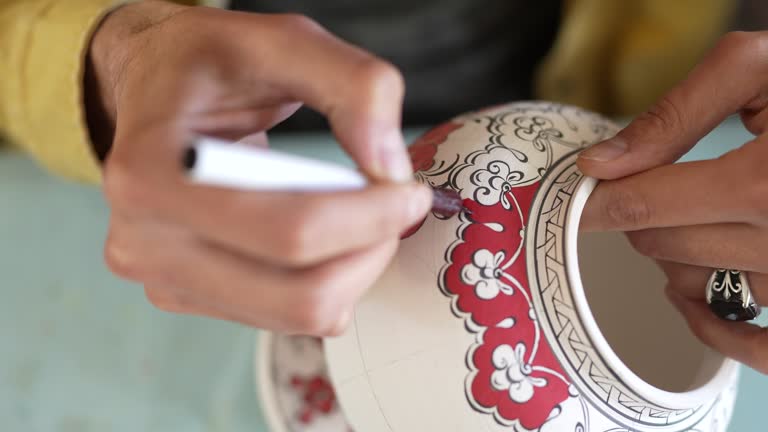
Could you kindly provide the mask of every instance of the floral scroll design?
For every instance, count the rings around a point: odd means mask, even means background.
[[[473,256],[472,263],[465,265],[462,271],[462,277],[466,282],[475,286],[475,292],[478,297],[487,300],[495,298],[500,292],[511,296],[514,292],[512,286],[505,280],[502,265],[505,258],[505,251],[500,251],[494,254],[486,249],[482,249],[475,252]],[[520,283],[513,279],[518,288]]]
[[[573,389],[548,345],[544,341],[533,307],[527,283],[523,229],[526,215],[516,206],[525,207],[529,205],[537,188],[536,184],[514,189],[515,197],[509,192],[508,202],[513,203],[513,209],[507,210],[501,200],[489,207],[471,200],[464,201],[472,212],[471,218],[464,216],[457,240],[447,252],[448,263],[442,269],[438,282],[444,293],[452,298],[452,307],[455,314],[466,320],[468,329],[476,334],[476,342],[468,352],[467,363],[471,370],[466,382],[467,397],[476,410],[493,415],[497,422],[504,425],[519,425],[529,430],[537,430],[557,413],[559,404],[572,396]]]
[[[451,298],[453,313],[466,321],[467,328],[476,335],[476,343],[468,350],[467,361],[470,371],[466,383],[466,392],[469,402],[478,411],[491,414],[498,423],[509,426],[518,425],[527,430],[536,430],[556,418],[571,419],[574,427],[582,427],[586,422],[585,407],[565,413],[562,403],[578,395],[543,336],[534,311],[527,280],[524,238],[527,214],[542,177],[553,163],[565,153],[584,146],[586,142],[566,139],[576,127],[562,113],[563,107],[546,104],[519,104],[492,112],[477,113],[431,130],[411,147],[414,166],[423,168],[417,174],[418,180],[437,187],[449,187],[461,193],[473,215],[461,215],[457,238],[446,253],[446,262],[438,277],[438,284],[445,295]],[[482,139],[478,150],[465,154],[467,139]],[[466,128],[471,128],[480,133],[467,133]],[[435,161],[424,160],[431,154]]]
[[[506,209],[512,208],[507,193],[519,182],[524,178],[523,171],[515,170],[507,163],[502,161],[495,160],[490,162],[487,166],[481,169],[474,171],[470,177],[471,183],[477,187],[474,198],[478,202],[485,205],[491,205],[495,202],[501,201]]]
[[[539,182],[557,160],[567,153],[573,151],[610,136],[613,130],[605,121],[594,115],[569,107],[552,104],[533,103],[477,114],[465,120],[465,127],[482,128],[486,138],[481,148],[463,157],[447,154],[440,164],[441,170],[434,169],[421,173],[422,177],[434,186],[449,187],[459,190],[466,188],[472,190],[472,199],[484,205],[492,205],[500,200],[508,210],[514,206],[508,200],[515,195],[508,194],[513,188],[526,186]],[[580,138],[574,117],[586,117],[590,130],[590,139]]]
[[[518,343],[514,349],[508,345],[500,345],[494,350],[492,358],[494,366],[497,370],[493,373],[491,378],[493,387],[499,390],[505,390],[509,392],[509,398],[513,401],[520,404],[530,401],[534,394],[535,388],[545,387],[548,383],[546,378],[531,376],[535,366],[533,366],[525,361],[525,356],[526,346],[522,343]]]
[[[462,126],[462,124],[457,122],[447,122],[431,129],[421,136],[413,145],[409,147],[409,153],[411,157],[413,168],[417,173],[424,172],[435,174],[445,169],[451,169],[452,165],[443,161],[436,163],[435,158],[438,146],[446,141],[450,133]]]
[[[538,232],[538,219],[557,217],[561,208],[541,209],[545,213],[529,221],[534,200],[552,180],[551,171],[567,156],[590,144],[609,137],[618,130],[613,124],[594,115],[574,108],[545,103],[522,103],[499,107],[461,117],[430,131],[410,148],[418,180],[433,186],[452,188],[460,193],[472,215],[459,213],[455,239],[445,251],[445,262],[437,278],[438,287],[451,301],[451,310],[476,338],[467,351],[466,362],[469,372],[465,381],[466,399],[476,411],[490,415],[500,424],[517,431],[591,431],[588,401],[593,404],[601,385],[610,384],[612,391],[620,391],[618,400],[609,399],[603,403],[608,412],[629,416],[643,431],[661,424],[669,426],[679,421],[691,426],[701,412],[664,410],[636,398],[609,374],[594,366],[586,369],[589,376],[585,379],[578,368],[574,370],[574,361],[601,363],[591,351],[586,359],[576,351],[564,350],[563,346],[583,343],[585,339],[566,340],[553,339],[552,332],[569,330],[551,328],[557,322],[565,322],[570,316],[539,316],[533,311],[541,309],[541,282],[557,283],[563,269],[553,269],[528,262],[543,253],[554,254],[561,253],[545,246],[558,241],[548,230],[541,241],[530,242]],[[535,268],[536,276],[529,280],[529,268]],[[577,180],[569,177],[562,188]],[[552,304],[559,305],[558,298],[552,297]],[[579,383],[579,392],[571,379]],[[564,364],[571,374],[565,374]]]

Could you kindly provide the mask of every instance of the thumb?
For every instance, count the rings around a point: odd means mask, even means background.
[[[676,161],[728,116],[742,109],[759,96],[764,85],[762,77],[768,67],[768,58],[765,54],[765,35],[760,33],[729,33],[691,72],[687,78],[661,98],[655,105],[635,119],[614,137],[600,143],[581,153],[577,165],[586,175],[602,179],[616,179]]]

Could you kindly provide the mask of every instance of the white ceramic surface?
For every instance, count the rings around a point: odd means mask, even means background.
[[[445,219],[431,214],[402,244],[389,268],[357,307],[351,327],[343,337],[326,340],[326,352],[333,381],[344,412],[354,428],[365,432],[468,431],[681,431],[724,432],[732,409],[738,370],[735,364],[699,346],[657,290],[663,279],[630,258],[620,238],[585,239],[581,248],[578,244],[578,219],[594,182],[581,176],[574,163],[579,150],[614,134],[618,128],[606,119],[573,107],[537,102],[522,102],[462,115],[426,133],[410,150],[421,181],[457,190],[473,213]],[[585,290],[579,266],[580,262],[591,285]],[[622,300],[631,300],[629,313],[618,309]]]

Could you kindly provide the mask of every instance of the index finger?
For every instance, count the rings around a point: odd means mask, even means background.
[[[755,223],[760,217],[760,208],[756,208],[754,200],[750,196],[750,190],[755,178],[751,163],[745,160],[746,149],[739,149],[734,153],[718,159],[681,163],[663,166],[624,178],[600,182],[588,200],[581,218],[581,229],[588,231],[632,231],[650,228],[737,222]]]
[[[295,15],[261,15],[241,14],[247,29],[261,28],[263,33],[241,29],[238,38],[244,53],[253,52],[252,61],[258,61],[259,77],[279,87],[296,99],[325,115],[341,145],[367,174],[375,178],[397,181],[411,180],[412,170],[401,131],[401,114],[404,91],[404,81],[399,71],[391,64],[334,36],[306,17]]]

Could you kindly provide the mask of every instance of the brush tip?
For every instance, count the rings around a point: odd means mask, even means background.
[[[471,214],[473,213],[463,205],[463,201],[459,193],[451,189],[440,187],[435,187],[433,190],[433,204],[432,211],[435,213],[445,217],[450,217],[460,212]]]

